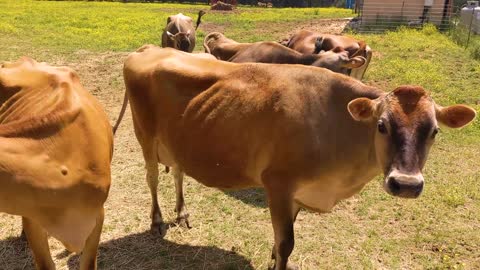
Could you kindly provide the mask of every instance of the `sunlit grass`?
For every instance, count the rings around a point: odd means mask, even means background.
[[[198,11],[203,9],[209,12],[204,16],[204,21],[212,24],[225,26],[225,32],[233,38],[240,39],[248,35],[248,31],[256,29],[257,24],[302,21],[311,19],[345,17],[352,15],[350,10],[333,8],[307,9],[263,9],[247,7],[239,7],[234,13],[214,12],[209,11],[209,6],[203,5],[173,4],[154,4],[107,2],[72,2],[12,0],[2,0],[0,4],[0,35],[7,35],[28,41],[37,46],[42,46],[65,51],[72,51],[78,48],[97,51],[112,50],[132,50],[146,43],[159,44],[162,31],[166,24],[167,17],[181,12],[196,19]],[[200,40],[204,34],[200,26],[199,31]]]

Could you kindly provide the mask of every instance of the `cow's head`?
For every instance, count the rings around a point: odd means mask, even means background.
[[[357,56],[350,58],[349,53],[340,47],[337,47],[334,49],[326,52],[322,51],[317,57],[319,58],[312,64],[314,66],[326,68],[334,72],[348,75],[352,68],[357,68],[363,66],[366,62],[365,58],[361,56]]]
[[[191,31],[191,30],[186,31],[188,32],[179,32],[175,34],[173,34],[167,31],[166,33],[167,33],[168,38],[172,40],[173,42],[173,46],[174,48],[182,51],[189,52],[189,50],[191,43],[190,39]]]
[[[373,100],[366,98],[358,98],[351,101],[348,105],[348,111],[355,120],[368,122],[375,126],[374,144],[378,164],[383,170],[385,176],[384,183],[384,189],[390,194],[401,197],[412,198],[418,197],[423,190],[424,182],[422,171],[430,148],[433,143],[441,125],[452,128],[461,128],[473,120],[476,114],[474,110],[464,105],[455,105],[447,107],[436,105],[423,88],[416,86],[402,86],[385,95]]]

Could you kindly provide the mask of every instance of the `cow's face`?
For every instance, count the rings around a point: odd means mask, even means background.
[[[358,68],[362,66],[366,63],[366,59],[362,56],[358,56],[351,58],[349,57],[349,53],[341,48],[338,47],[333,50],[327,51],[325,52],[323,51],[318,55],[319,59],[314,62],[312,66],[324,67],[334,72],[349,75],[352,68]]]
[[[188,52],[191,44],[190,37],[191,31],[189,30],[186,32],[179,32],[175,34],[173,34],[167,31],[167,34],[169,38],[173,41],[173,47],[176,49],[183,51]]]
[[[439,124],[452,128],[461,128],[473,120],[476,114],[474,110],[464,105],[455,105],[447,107],[438,107],[421,87],[411,86],[402,86],[388,94],[377,99],[358,98],[348,103],[348,109],[354,120],[370,122],[375,127],[374,144],[377,160],[385,175],[384,188],[388,193],[399,197],[416,198],[421,194],[424,184],[422,172],[430,148],[439,130]]]

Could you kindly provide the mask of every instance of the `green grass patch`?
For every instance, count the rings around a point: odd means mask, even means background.
[[[160,38],[168,16],[181,12],[195,19],[199,10],[203,9],[207,11],[203,21],[225,29],[225,33],[234,39],[241,39],[255,30],[258,24],[262,24],[303,21],[313,19],[347,17],[352,15],[350,10],[337,8],[299,9],[288,8],[282,9],[263,9],[241,6],[233,13],[209,11],[209,6],[205,5],[142,3],[96,2],[40,1],[17,0],[2,0],[0,4],[0,35],[6,35],[12,38],[30,42],[35,46],[46,47],[68,52],[74,51],[79,48],[96,51],[112,50],[117,51],[132,50],[146,43],[160,44]],[[203,40],[204,32],[200,26],[198,46]],[[258,41],[265,37],[257,36]]]

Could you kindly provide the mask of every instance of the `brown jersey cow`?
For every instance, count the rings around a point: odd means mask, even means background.
[[[346,36],[341,35],[321,34],[306,30],[301,30],[290,37],[290,38],[287,42],[282,41],[281,43],[287,47],[304,54],[318,53],[332,50],[336,48],[341,48],[349,52],[349,57],[362,56],[367,60],[364,66],[352,69],[349,75],[360,80],[362,79],[370,61],[372,56],[372,49],[362,41],[357,41],[356,39]]]
[[[355,79],[323,69],[308,66],[247,63],[240,64],[208,59],[179,51],[147,45],[129,55],[124,65],[126,92],[124,107],[130,101],[136,136],[143,150],[147,171],[147,179],[152,195],[152,229],[164,232],[164,226],[157,200],[158,163],[173,167],[177,191],[177,209],[182,219],[186,217],[181,186],[184,172],[209,187],[238,189],[264,186],[271,215],[275,242],[273,249],[276,270],[295,269],[288,259],[294,245],[293,225],[300,207],[320,212],[329,212],[336,203],[357,193],[375,176],[384,173],[384,190],[395,196],[413,198],[420,196],[424,183],[422,170],[440,124],[455,128],[468,124],[475,116],[475,110],[463,105],[440,107],[420,86],[401,86],[388,93],[366,85]]]
[[[103,205],[107,197],[111,181],[110,169],[113,147],[112,131],[107,116],[95,98],[81,86],[78,76],[70,69],[65,67],[53,67],[25,57],[17,62],[0,65],[0,212],[22,216],[23,226],[29,244],[32,249],[37,269],[56,269],[49,252],[47,235],[51,235],[62,242],[69,251],[82,252],[79,269],[96,269],[96,257],[104,216]]]
[[[218,59],[238,63],[254,62],[259,63],[294,64],[300,64],[326,68],[339,73],[348,74],[351,69],[360,67],[364,65],[366,60],[360,56],[350,58],[347,51],[339,48],[320,54],[302,54],[279,44],[274,42],[239,43],[227,38],[222,33],[214,32],[206,36],[204,42],[205,51],[214,55]]]

